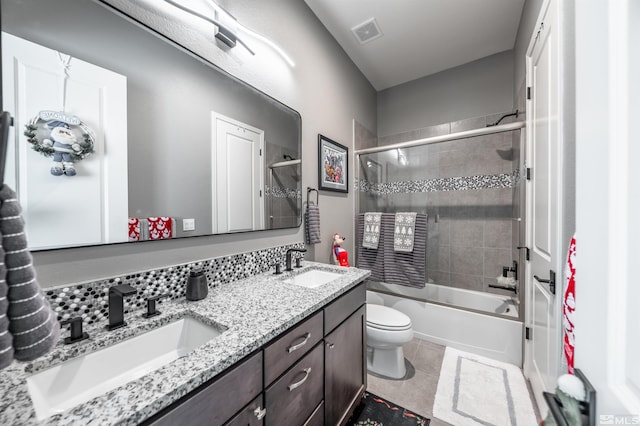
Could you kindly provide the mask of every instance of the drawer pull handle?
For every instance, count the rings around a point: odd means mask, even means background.
[[[333,349],[335,346],[335,344],[331,343],[326,343],[326,345],[329,349]]]
[[[290,346],[287,350],[288,350],[288,353],[290,353],[304,346],[307,342],[311,336],[312,335],[308,332],[302,337],[304,337],[303,341],[295,345]]]
[[[311,368],[307,368],[303,370],[305,372],[305,376],[299,381],[295,383],[289,385],[288,388],[289,391],[292,391],[303,384],[307,379],[308,378],[311,371]]]
[[[265,417],[267,411],[266,408],[262,409],[261,408],[259,405],[254,411],[254,414],[257,418],[259,420]]]

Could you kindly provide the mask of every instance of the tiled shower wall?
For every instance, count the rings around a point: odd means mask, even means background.
[[[265,212],[265,225],[266,229],[270,229],[286,227],[295,227],[300,225],[300,212],[302,201],[301,193],[298,189],[298,185],[301,180],[301,164],[274,168],[267,167],[265,171],[265,184],[267,188],[265,196],[266,205]],[[290,158],[296,159],[298,154],[272,143],[267,152],[266,164],[269,166],[276,163],[286,161]]]
[[[521,194],[513,190],[519,186],[520,131],[513,131],[361,156],[360,183],[360,212],[373,211],[393,212],[404,211],[415,211],[428,214],[427,269],[427,280],[438,284],[481,291],[512,294],[507,291],[489,288],[489,284],[497,283],[496,277],[502,273],[503,266],[512,266],[512,259],[518,259],[516,249],[519,239],[518,203],[514,203]],[[496,121],[502,114],[439,125],[379,138],[379,146],[478,128]],[[511,122],[514,118],[507,118],[502,123]]]

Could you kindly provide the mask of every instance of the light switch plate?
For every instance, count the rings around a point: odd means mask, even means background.
[[[195,219],[191,218],[189,219],[183,219],[183,231],[191,231],[195,230]]]

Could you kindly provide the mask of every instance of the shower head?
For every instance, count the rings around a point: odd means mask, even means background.
[[[514,116],[518,119],[519,111],[517,108],[514,113],[511,113],[503,115],[502,117],[495,122],[493,123],[487,124],[486,127],[490,127],[499,125],[502,120],[508,117]]]

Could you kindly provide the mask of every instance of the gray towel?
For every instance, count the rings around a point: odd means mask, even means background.
[[[9,320],[9,330],[13,337],[14,358],[21,361],[29,361],[45,354],[53,347],[59,338],[60,326],[54,313],[44,297],[37,281],[31,255],[28,250],[21,210],[15,192],[4,184],[0,190],[0,233],[2,237],[2,247],[5,253],[4,258],[6,269],[6,283],[8,287],[8,303],[7,316]]]
[[[304,216],[305,218],[305,244],[316,244],[321,243],[320,232],[320,214],[319,207],[311,201],[307,201],[306,208]]]
[[[362,247],[370,249],[377,249],[378,247],[380,235],[382,213],[368,212],[364,214],[364,232],[362,242]]]
[[[371,270],[371,280],[420,288],[424,287],[426,282],[426,252],[427,230],[427,216],[423,214],[417,214],[415,223],[414,242],[414,248],[412,252],[398,252],[394,250],[395,215],[391,213],[382,213],[380,240],[378,250],[365,249],[359,243],[356,267]],[[360,214],[358,220],[358,241],[362,241],[364,226],[364,214]]]
[[[6,274],[6,269],[4,263],[4,252],[0,243],[0,370],[11,364],[13,360],[13,356],[14,352],[12,344],[12,337],[8,329],[9,327],[9,323],[7,315],[8,302],[7,295],[8,290],[5,278]]]
[[[414,239],[416,216],[417,213],[413,212],[399,212],[395,214],[394,235],[394,250],[400,252],[412,252],[414,247]]]

